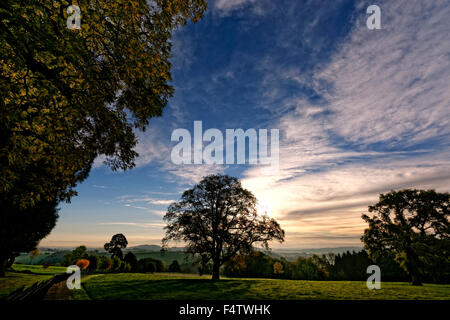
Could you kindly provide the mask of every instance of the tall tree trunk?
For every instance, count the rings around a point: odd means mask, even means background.
[[[412,280],[412,285],[419,286],[423,285],[422,284],[422,277],[419,265],[420,262],[418,256],[411,250],[405,250],[406,254],[407,264],[406,263],[407,268]]]
[[[213,267],[212,276],[212,280],[219,280],[220,278],[220,262],[217,260],[213,260]]]

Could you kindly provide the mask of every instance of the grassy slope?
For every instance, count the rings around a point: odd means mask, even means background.
[[[0,278],[0,299],[6,298],[8,294],[17,289],[23,286],[28,287],[37,282],[43,281],[49,279],[56,273],[60,273],[65,272],[66,268],[62,267],[50,267],[46,269],[40,266],[14,265],[14,270],[18,272],[6,272],[6,278]],[[25,271],[32,272],[30,273],[22,273]]]
[[[200,277],[193,274],[129,274],[103,274],[89,275],[82,278],[82,290],[75,290],[71,292],[73,299],[212,299],[216,300],[263,299],[419,299],[445,299],[450,300],[450,285],[440,285],[426,284],[421,287],[415,287],[405,283],[382,283],[382,290],[368,290],[365,282],[347,281],[307,281],[263,279],[224,279],[218,282],[209,281],[209,276]],[[20,272],[8,272],[6,278],[0,278],[0,299],[4,299],[9,293],[21,286],[29,286],[35,282],[48,279],[55,273],[65,272],[65,267],[51,267],[44,269],[40,266],[15,265],[14,269]],[[33,273],[22,273],[27,270]]]
[[[421,287],[415,287],[405,283],[382,283],[382,290],[368,290],[365,282],[337,281],[307,281],[263,279],[224,279],[218,282],[212,282],[208,278],[189,275],[145,274],[105,274],[92,277],[83,281],[82,286],[91,299],[211,299],[215,300],[264,299],[450,299],[450,285],[437,285],[427,284]]]
[[[51,266],[47,268],[44,268],[40,265],[27,265],[15,264],[13,267],[14,271],[18,272],[22,272],[27,271],[34,273],[32,274],[45,275],[53,275],[59,273],[65,273],[67,268],[66,267],[56,266]]]

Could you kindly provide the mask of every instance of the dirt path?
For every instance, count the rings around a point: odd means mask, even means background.
[[[45,300],[75,300],[72,294],[72,290],[68,289],[66,282],[67,281],[63,281],[59,283],[52,286],[45,297]],[[83,287],[79,290],[75,290],[77,291],[76,299],[83,299],[89,300],[90,298],[89,294],[85,291]],[[95,274],[93,275],[82,275],[81,278],[82,282],[90,278],[98,276],[100,274]]]
[[[52,286],[45,297],[45,300],[72,300],[72,296],[70,291],[67,286],[66,281],[63,281],[59,283]]]

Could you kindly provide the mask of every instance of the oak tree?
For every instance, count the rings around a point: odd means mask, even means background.
[[[104,249],[108,252],[112,254],[111,258],[112,258],[116,257],[123,261],[123,256],[122,249],[126,248],[128,244],[128,242],[126,238],[123,234],[119,233],[120,234],[115,234],[112,238],[110,242],[104,244]]]
[[[87,177],[95,159],[100,155],[113,170],[132,168],[137,154],[134,150],[136,143],[135,130],[144,130],[149,118],[161,115],[164,107],[173,93],[170,70],[171,36],[174,29],[190,21],[194,22],[201,18],[206,7],[206,0],[117,0],[113,1],[93,0],[79,0],[73,3],[80,7],[81,17],[80,29],[68,29],[67,24],[68,15],[67,10],[72,0],[5,0],[0,2],[0,197],[1,215],[21,215],[18,211],[45,203],[68,200],[76,194],[74,187]],[[12,254],[7,245],[0,254],[1,259]],[[5,234],[10,226],[1,224],[0,232]],[[25,236],[18,227],[17,234]]]
[[[438,193],[433,190],[426,190],[406,189],[399,191],[393,191],[389,193],[380,195],[379,202],[369,208],[369,213],[375,213],[371,218],[365,213],[362,217],[369,225],[361,239],[372,258],[376,259],[386,252],[394,253],[397,261],[411,277],[413,285],[420,285],[425,274],[432,264],[443,255],[448,267],[450,248],[450,224],[449,220],[450,210],[450,193]]]
[[[267,249],[269,241],[276,240],[283,242],[285,234],[276,220],[265,215],[259,215],[256,208],[257,200],[251,192],[243,187],[237,178],[219,174],[204,177],[197,185],[183,193],[180,201],[171,204],[163,219],[167,222],[166,235],[162,243],[166,249],[170,240],[185,241],[187,252],[201,257],[202,265],[206,266],[211,260],[213,264],[212,279],[218,280],[221,266],[239,253],[250,253],[256,244],[260,244]]]

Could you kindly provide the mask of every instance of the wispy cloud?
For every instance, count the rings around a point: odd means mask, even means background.
[[[125,226],[129,226],[143,228],[156,228],[160,229],[164,227],[165,225],[164,223],[146,222],[100,222],[99,225],[112,225]]]
[[[118,201],[120,203],[124,203],[125,206],[131,206],[135,208],[139,208],[148,209],[147,207],[140,207],[132,206],[132,204],[137,203],[144,203],[150,205],[168,205],[176,200],[166,199],[161,199],[145,196],[138,197],[129,195],[119,196]]]
[[[92,185],[92,187],[100,189],[105,189],[109,188],[109,187],[101,185],[94,185],[96,184]]]
[[[275,72],[267,75],[263,83],[268,89],[264,98],[270,109],[276,109],[269,101],[281,101],[279,117],[275,123],[282,129],[279,174],[264,176],[259,168],[252,168],[245,173],[244,185],[255,192],[259,198],[273,203],[272,210],[305,238],[311,231],[325,237],[324,231],[343,230],[339,237],[346,238],[350,233],[338,222],[341,217],[352,216],[346,225],[354,231],[350,236],[357,242],[363,228],[359,217],[368,205],[376,201],[379,193],[395,189],[411,187],[436,188],[443,191],[450,190],[450,171],[448,138],[450,133],[450,92],[447,87],[450,82],[450,38],[441,36],[447,32],[450,9],[444,2],[400,1],[383,1],[381,5],[383,17],[383,30],[372,31],[365,28],[365,19],[359,19],[348,36],[327,64],[318,66],[309,74],[303,74],[295,67],[283,68],[266,61]],[[321,99],[312,100],[304,95],[283,97],[277,92],[278,84],[285,81],[309,88]],[[314,219],[304,223],[306,218],[325,218],[328,226],[319,227]],[[429,146],[423,147],[427,141],[434,141]]]
[[[211,1],[212,5],[212,10],[213,10],[223,16],[227,16],[237,10],[241,10],[245,8],[250,8],[250,13],[261,15],[265,14],[264,5],[268,2],[265,0],[214,0],[216,1]]]
[[[208,120],[208,127],[280,128],[280,171],[270,175],[259,167],[251,167],[242,174],[244,186],[253,191],[261,202],[265,203],[286,229],[288,242],[308,246],[329,244],[338,245],[358,245],[364,223],[360,217],[367,207],[378,199],[379,193],[407,187],[434,188],[443,191],[450,190],[450,124],[450,39],[447,35],[450,7],[443,1],[394,1],[378,0],[382,13],[382,30],[369,30],[365,27],[367,1],[332,1],[325,6],[316,0],[294,1],[215,0],[210,3],[212,14],[203,19],[204,25],[190,34],[178,33],[175,38],[174,67],[179,75],[175,94],[162,119],[152,119],[150,129],[139,135],[139,144],[136,149],[141,155],[137,162],[138,167],[148,166],[164,182],[184,188],[197,182],[206,174],[228,172],[229,168],[222,166],[193,165],[175,166],[170,161],[170,131],[179,127],[189,128],[193,120]],[[120,199],[120,204],[151,210],[156,206],[166,205],[178,196],[151,193]],[[211,46],[195,37],[212,41]],[[231,15],[238,19],[222,19]],[[200,69],[191,70],[194,65]],[[260,22],[252,24],[248,20]]]
[[[171,163],[167,163],[166,168],[167,172],[172,176],[168,178],[169,181],[176,182],[180,184],[194,184],[199,182],[204,176],[212,174],[223,173],[226,169],[226,167],[221,165],[205,165],[207,164],[199,165],[175,165]]]

